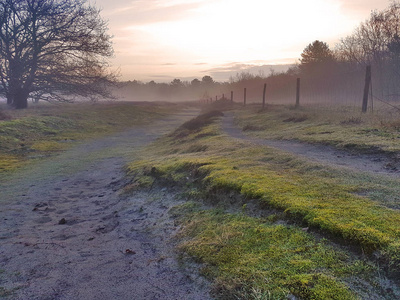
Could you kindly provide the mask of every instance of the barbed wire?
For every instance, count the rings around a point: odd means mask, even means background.
[[[389,102],[382,99],[374,95],[371,95],[372,98],[381,102],[393,108],[394,108],[400,112],[400,107],[398,107],[390,103]]]

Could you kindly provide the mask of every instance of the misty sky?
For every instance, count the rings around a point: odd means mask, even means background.
[[[358,24],[368,18],[371,10],[380,10],[390,5],[390,0],[214,0],[90,0],[89,2],[102,9],[102,17],[109,21],[110,34],[114,36],[115,57],[112,61],[113,66],[119,69],[123,80],[131,80],[135,79],[144,81],[169,82],[174,78],[186,79],[199,78],[205,75],[210,75],[219,80],[228,80],[229,74],[239,71],[248,65],[253,66],[268,64],[288,64],[295,63],[303,49],[310,43],[317,39],[327,42],[332,48],[339,39],[351,33]]]

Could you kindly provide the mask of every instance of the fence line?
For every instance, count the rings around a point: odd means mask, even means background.
[[[391,100],[384,99],[384,91],[388,92],[387,84],[383,85],[379,81],[370,66],[367,66],[365,71],[357,70],[348,72],[334,73],[326,77],[310,76],[306,76],[280,82],[276,85],[258,82],[248,82],[247,85],[241,84],[230,84],[231,102],[234,101],[233,95],[241,90],[243,91],[243,99],[237,100],[245,106],[250,103],[260,103],[264,109],[267,103],[276,104],[288,104],[293,105],[297,108],[306,105],[310,105],[321,108],[342,106],[349,110],[359,111],[366,113],[368,109],[372,112],[379,107],[376,102],[374,109],[374,100],[395,109],[400,112],[400,107],[396,106]],[[397,93],[398,86],[389,93],[392,99],[400,98],[400,94]],[[221,92],[223,97],[216,96],[215,99],[226,99],[225,94]],[[261,88],[262,90],[262,99],[261,96]]]

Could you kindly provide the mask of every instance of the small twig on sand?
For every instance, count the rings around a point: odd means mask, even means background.
[[[42,245],[51,246],[56,246],[60,248],[61,248],[66,251],[65,248],[65,246],[52,242],[44,242],[34,243],[22,242],[18,242],[13,244],[23,244],[25,246],[33,246],[33,247]]]

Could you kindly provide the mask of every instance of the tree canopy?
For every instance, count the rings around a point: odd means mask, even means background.
[[[206,85],[212,85],[214,82],[213,78],[211,76],[207,75],[205,76],[203,76],[202,79],[202,83]]]
[[[325,67],[326,64],[334,61],[334,55],[327,43],[317,40],[316,40],[310,44],[305,48],[301,54],[300,63],[301,61],[300,69],[307,72],[315,72],[320,66]]]
[[[113,80],[113,76],[106,71],[107,65],[107,60],[113,53],[111,38],[107,33],[107,23],[99,16],[99,10],[87,4],[85,0],[0,0],[0,78],[1,84],[0,93],[7,98],[7,103],[13,105],[17,108],[27,108],[27,98],[63,101],[68,101],[77,96],[90,98],[97,95],[106,96],[107,92],[106,83]]]

